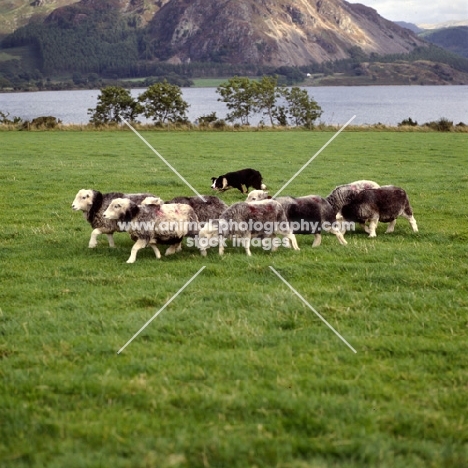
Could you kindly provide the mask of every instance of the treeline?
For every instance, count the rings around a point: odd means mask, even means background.
[[[132,76],[136,64],[138,60],[138,29],[132,25],[131,18],[125,19],[116,12],[111,10],[106,12],[91,10],[84,21],[69,25],[64,17],[59,22],[47,23],[33,23],[19,29],[2,41],[2,47],[7,48],[27,45],[34,47],[41,62],[41,71],[45,74],[54,74],[58,72],[73,72],[107,74],[117,71],[122,76]]]

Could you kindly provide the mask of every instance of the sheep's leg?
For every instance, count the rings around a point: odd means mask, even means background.
[[[153,250],[157,259],[159,259],[161,258],[161,254],[155,242],[151,242],[149,245]]]
[[[392,221],[389,224],[385,233],[387,234],[392,232],[393,234],[396,223],[396,219]]]
[[[339,220],[337,220],[338,225],[339,223],[339,228],[340,232],[344,235],[346,233],[347,229],[346,230],[347,222],[342,218]]]
[[[379,219],[378,218],[376,219],[370,219],[369,226],[369,237],[376,237],[376,230],[378,223]]]
[[[174,254],[179,251],[181,250],[181,243],[177,243],[170,246],[166,251],[165,255],[168,256]]]
[[[347,241],[345,239],[343,233],[339,230],[332,230],[332,233],[336,235],[337,238],[341,245],[347,245]]]
[[[410,224],[414,232],[418,232],[418,227],[415,219],[414,216],[411,216],[409,219]]]
[[[406,218],[409,222],[413,230],[413,232],[418,232],[418,227],[415,219],[413,215],[412,214],[410,215],[406,213],[403,213],[401,216]]]
[[[296,237],[293,233],[291,233],[284,236],[287,238],[290,243],[290,244],[294,250],[300,250],[300,249],[297,242]]]
[[[274,252],[278,250],[278,248],[281,244],[281,239],[277,238],[279,237],[269,236],[269,238],[271,242],[271,251]],[[288,242],[289,244],[289,239]],[[263,247],[263,242],[262,245]],[[278,242],[279,240],[279,244]]]
[[[129,258],[126,263],[134,263],[136,260],[137,252],[141,249],[146,247],[147,243],[147,241],[143,239],[138,239],[135,243],[131,250],[131,254]]]
[[[99,229],[97,228],[92,231],[88,247],[91,248],[95,248],[97,245],[97,236],[103,233],[102,232],[100,229]]]
[[[110,249],[111,248],[115,248],[115,244],[112,232],[111,234],[106,234],[106,235],[108,239]]]
[[[243,240],[243,244],[247,255],[250,256],[251,256],[250,245],[251,240],[250,237],[246,237],[241,240]]]
[[[360,225],[366,233],[370,234],[371,230],[370,232],[370,227],[364,223],[359,223]]]
[[[315,233],[314,236],[314,240],[312,246],[313,247],[317,247],[321,245],[321,234],[319,233]]]
[[[223,255],[224,253],[224,240],[222,235],[219,235],[218,239],[219,255]]]

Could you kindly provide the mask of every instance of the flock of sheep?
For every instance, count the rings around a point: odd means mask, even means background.
[[[255,238],[272,241],[269,245],[273,251],[281,245],[299,250],[295,234],[314,234],[313,247],[321,245],[321,231],[327,231],[335,235],[342,245],[348,244],[344,237],[346,227],[356,222],[362,225],[371,238],[376,236],[376,228],[379,221],[389,223],[387,233],[393,232],[397,217],[407,218],[414,232],[418,230],[406,192],[401,188],[394,186],[379,186],[376,182],[363,180],[336,187],[327,197],[311,195],[296,198],[290,197],[271,198],[265,190],[254,190],[249,193],[245,202],[239,202],[229,206],[216,196],[177,197],[166,202],[150,193],[127,194],[115,192],[104,194],[96,190],[83,189],[78,192],[72,204],[72,210],[80,210],[93,229],[89,243],[90,248],[96,247],[98,235],[106,233],[110,248],[115,246],[113,236],[115,232],[127,231],[135,242],[127,263],[135,262],[138,250],[147,246],[152,248],[157,258],[162,257],[157,245],[164,244],[169,245],[165,255],[173,254],[181,249],[183,237],[187,237],[200,251],[204,256],[208,247],[218,246],[221,255],[229,238],[235,243],[240,239],[247,255],[251,255],[250,246]]]

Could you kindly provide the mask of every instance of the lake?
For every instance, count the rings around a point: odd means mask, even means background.
[[[323,111],[321,122],[338,125],[346,123],[352,116],[357,115],[352,123],[357,125],[382,123],[389,125],[396,125],[403,120],[410,117],[420,124],[445,118],[457,123],[461,122],[468,123],[468,86],[368,86],[364,87],[306,87],[310,96],[317,101]],[[71,91],[49,91],[18,93],[0,93],[0,111],[27,120],[40,116],[52,115],[60,119],[63,123],[84,124],[89,122],[88,108],[95,108],[100,90],[73,90]],[[224,103],[218,101],[219,96],[216,92],[216,88],[182,88],[183,99],[189,104],[188,118],[192,122],[201,116],[216,112],[218,118],[225,118],[228,111]],[[251,118],[251,124],[257,125],[263,116],[257,115]],[[134,97],[142,93],[144,89],[134,89],[130,91]],[[142,116],[141,121],[146,121]]]

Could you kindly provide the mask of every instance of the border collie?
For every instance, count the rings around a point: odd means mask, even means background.
[[[258,190],[265,190],[266,186],[262,182],[262,176],[260,172],[251,168],[247,168],[237,171],[227,173],[218,177],[211,177],[212,183],[211,188],[222,192],[231,188],[236,188],[243,193],[247,193],[250,186]],[[243,186],[245,186],[245,192],[243,187]]]

